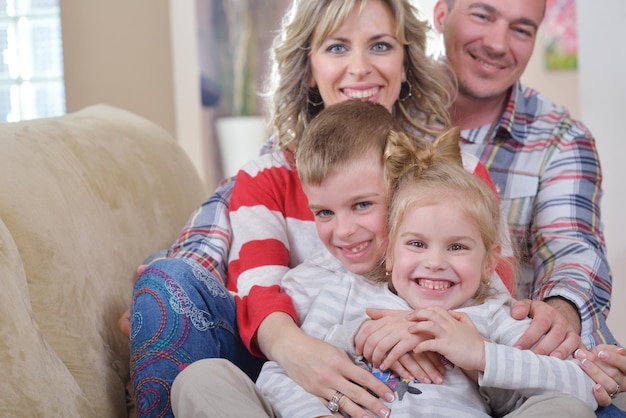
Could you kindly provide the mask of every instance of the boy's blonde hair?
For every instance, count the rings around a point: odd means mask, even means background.
[[[302,139],[296,153],[296,165],[301,183],[319,186],[330,173],[340,169],[349,163],[363,156],[373,149],[380,155],[381,167],[383,162],[383,152],[388,141],[398,141],[400,137],[405,138],[407,142],[415,143],[416,139],[410,140],[402,131],[398,122],[383,105],[375,103],[352,100],[348,100],[329,107],[316,116],[304,132]],[[415,147],[419,148],[420,144],[414,143]]]

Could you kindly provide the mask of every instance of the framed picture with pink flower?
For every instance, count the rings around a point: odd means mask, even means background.
[[[547,0],[546,5],[546,11],[542,27],[545,32],[544,43],[544,62],[546,70],[576,70],[578,57],[577,18],[575,0]]]

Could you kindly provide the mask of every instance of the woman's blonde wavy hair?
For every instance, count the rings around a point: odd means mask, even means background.
[[[316,48],[345,22],[352,10],[356,7],[363,9],[369,0],[294,0],[284,17],[279,35],[274,40],[272,52],[273,64],[270,78],[265,95],[270,101],[270,118],[274,136],[274,144],[281,149],[295,151],[305,128],[311,120],[324,107],[311,105],[311,94],[310,81],[311,77],[310,56],[312,50]],[[404,46],[405,56],[404,63],[407,80],[411,89],[411,95],[402,101],[397,100],[393,106],[392,113],[401,123],[404,129],[416,131],[434,137],[442,126],[451,126],[448,110],[452,100],[451,92],[456,91],[455,82],[451,80],[450,72],[441,68],[442,64],[436,62],[426,54],[428,23],[417,18],[416,9],[406,0],[381,0],[390,10],[394,19],[397,39]]]

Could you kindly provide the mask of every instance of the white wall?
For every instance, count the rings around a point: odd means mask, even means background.
[[[197,44],[195,0],[110,0],[99,2],[80,0],[60,0],[62,28],[67,112],[73,112],[90,105],[104,103],[131,111],[156,123],[176,137],[205,181],[208,191],[214,189],[215,179],[211,178],[202,130]]]
[[[626,163],[626,131],[622,124],[625,119],[626,103],[626,0],[579,1],[577,0],[579,28],[579,75],[581,118],[595,135],[603,169],[604,179],[603,218],[609,258],[613,273],[613,308],[609,316],[609,326],[621,343],[626,345],[626,224],[625,220],[626,200],[626,180],[624,170]]]
[[[204,112],[201,105],[200,92],[200,70],[198,48],[198,34],[196,1],[188,0],[168,0],[172,49],[171,55],[173,79],[173,102],[176,125],[175,136],[177,140],[189,156],[204,181],[207,192],[212,193],[218,180],[213,169],[212,142],[211,138],[206,136],[203,128],[210,120]]]
[[[156,122],[170,133],[174,134],[172,70],[168,0],[140,0],[129,2],[122,0],[112,0],[104,2],[93,2],[81,0],[60,0],[63,44],[66,102],[68,112],[73,112],[90,105],[104,103],[126,109]]]
[[[580,119],[579,75],[579,71],[575,70],[547,71],[544,67],[543,45],[545,37],[541,26],[538,33],[534,52],[522,77],[522,82],[527,85],[531,86],[540,91],[549,98],[556,104],[566,106],[574,118]]]

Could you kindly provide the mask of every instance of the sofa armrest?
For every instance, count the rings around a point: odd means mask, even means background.
[[[63,411],[68,416],[75,416],[119,417],[125,414],[125,384],[129,378],[129,342],[117,331],[117,319],[130,305],[135,269],[151,252],[171,246],[189,215],[205,198],[204,188],[190,160],[167,132],[153,123],[128,112],[105,105],[98,105],[61,117],[0,125],[0,221],[4,226],[0,240],[0,269],[3,285],[0,289],[0,303],[9,299],[14,303],[0,314],[0,331],[6,344],[0,345],[0,360],[10,368],[12,374],[0,380],[0,411],[14,404],[22,417],[47,415],[53,411]],[[50,383],[51,376],[58,376],[59,382],[72,377],[66,384]],[[76,408],[66,410],[69,399]],[[40,405],[46,405],[45,414],[41,414]]]

